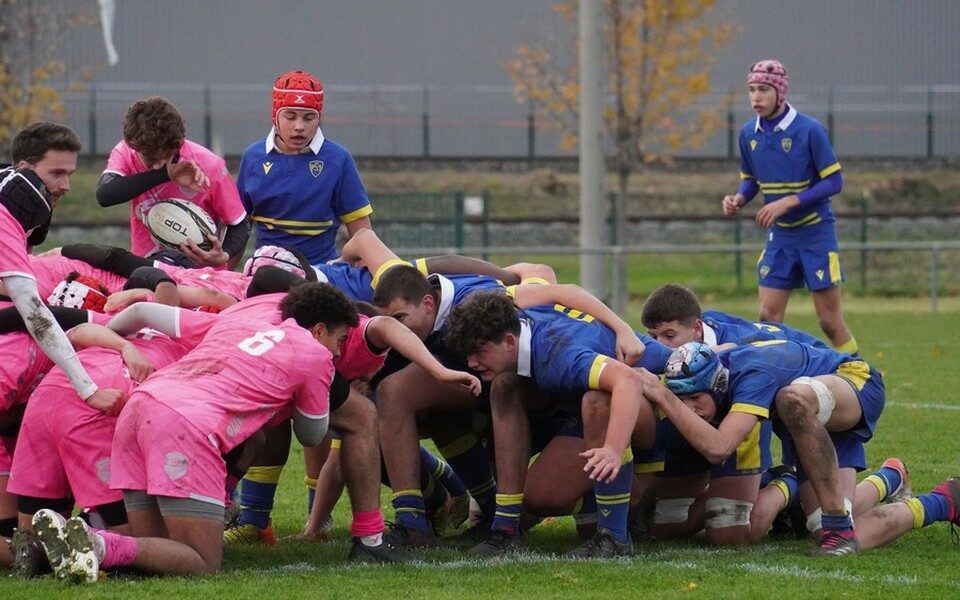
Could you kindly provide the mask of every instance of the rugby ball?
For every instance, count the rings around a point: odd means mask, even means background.
[[[181,243],[189,239],[205,250],[209,250],[212,246],[206,236],[217,234],[217,227],[210,215],[199,206],[189,201],[181,199],[166,199],[158,202],[151,207],[145,218],[145,224],[155,242],[159,245],[166,248],[177,249]]]

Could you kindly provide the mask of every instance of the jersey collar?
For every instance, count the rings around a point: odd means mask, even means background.
[[[319,153],[321,147],[325,139],[321,129],[318,128],[317,133],[308,147],[315,154]],[[275,150],[279,151],[276,147],[274,141],[276,133],[276,127],[273,126],[266,138],[265,145],[265,152],[269,154],[271,151]]]
[[[782,131],[786,131],[795,119],[798,114],[794,107],[788,104],[788,109],[787,113],[774,129],[774,132]],[[763,131],[761,125],[761,119],[758,114],[755,121],[755,132],[759,132]]]
[[[520,332],[518,344],[518,360],[517,371],[518,375],[526,377],[532,377],[531,358],[531,346],[532,338],[531,329],[527,319],[520,318]]]
[[[703,322],[703,342],[705,345],[713,347],[718,345],[717,342],[717,336],[716,331],[709,325]]]
[[[434,274],[429,277],[429,280],[438,282],[440,286],[440,295],[437,313],[434,326],[431,332],[437,332],[442,328],[452,308],[455,292],[453,282],[447,278],[438,274]]]

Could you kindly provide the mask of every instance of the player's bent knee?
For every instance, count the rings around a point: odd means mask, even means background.
[[[746,526],[749,534],[750,517],[754,507],[754,503],[736,499],[713,497],[706,500],[705,515],[705,526],[708,532],[712,530],[720,530],[730,528],[738,528]]]
[[[821,381],[811,377],[804,376],[794,380],[789,387],[800,386],[805,386],[809,388],[814,392],[816,399],[816,414],[818,421],[822,424],[826,424],[829,420],[836,405],[836,399],[833,393],[826,384]],[[795,393],[799,390],[794,389],[791,393]]]
[[[657,501],[655,509],[653,522],[655,527],[660,526],[676,526],[688,522],[690,508],[695,499],[692,497],[679,498],[663,499]]]

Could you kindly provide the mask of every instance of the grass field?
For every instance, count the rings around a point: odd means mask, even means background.
[[[0,598],[88,598],[125,596],[179,598],[433,598],[538,598],[561,597],[592,598],[634,597],[650,594],[665,598],[858,597],[872,596],[926,598],[960,597],[960,549],[952,543],[949,526],[940,523],[910,534],[887,547],[841,559],[806,558],[807,542],[766,542],[744,549],[716,549],[699,542],[662,542],[639,546],[636,558],[600,563],[576,563],[557,560],[557,554],[577,544],[571,518],[558,519],[535,528],[529,536],[530,553],[511,560],[486,562],[467,559],[456,546],[422,553],[422,564],[398,567],[357,567],[342,562],[349,544],[349,509],[345,501],[338,506],[333,541],[322,545],[283,541],[275,547],[226,551],[223,574],[213,577],[160,579],[121,574],[93,586],[71,587],[52,580],[0,582]],[[888,403],[875,437],[867,447],[871,464],[877,465],[887,456],[899,456],[909,465],[915,493],[924,493],[948,476],[960,474],[960,403],[952,379],[960,370],[960,302],[955,298],[944,300],[937,315],[930,312],[928,299],[852,298],[845,304],[847,320],[860,342],[865,359],[885,373]],[[301,450],[295,447],[281,481],[274,518],[278,536],[296,534],[306,517]],[[810,300],[800,297],[791,306],[787,323],[817,331]],[[707,305],[751,316],[755,310],[753,297],[709,301]],[[639,307],[634,304],[628,316],[636,324]],[[390,515],[386,490],[383,496],[387,519]]]

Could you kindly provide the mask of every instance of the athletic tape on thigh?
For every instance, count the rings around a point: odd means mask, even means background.
[[[754,504],[749,502],[719,497],[713,497],[706,501],[705,526],[709,529],[716,529],[737,526],[746,526],[750,524],[750,517]]]
[[[807,519],[806,527],[809,532],[813,533],[822,528],[822,509],[819,508],[809,515]],[[851,521],[852,519],[852,503],[850,499],[844,498],[844,505],[847,513],[851,515]]]
[[[694,503],[694,498],[691,497],[687,498],[678,498],[658,500],[655,507],[654,522],[655,525],[661,525],[683,523],[687,522],[690,506]]]
[[[813,378],[804,376],[793,380],[790,384],[804,385],[808,386],[815,392],[819,405],[817,417],[822,424],[826,424],[829,420],[836,403],[835,397],[828,387],[823,382]]]

